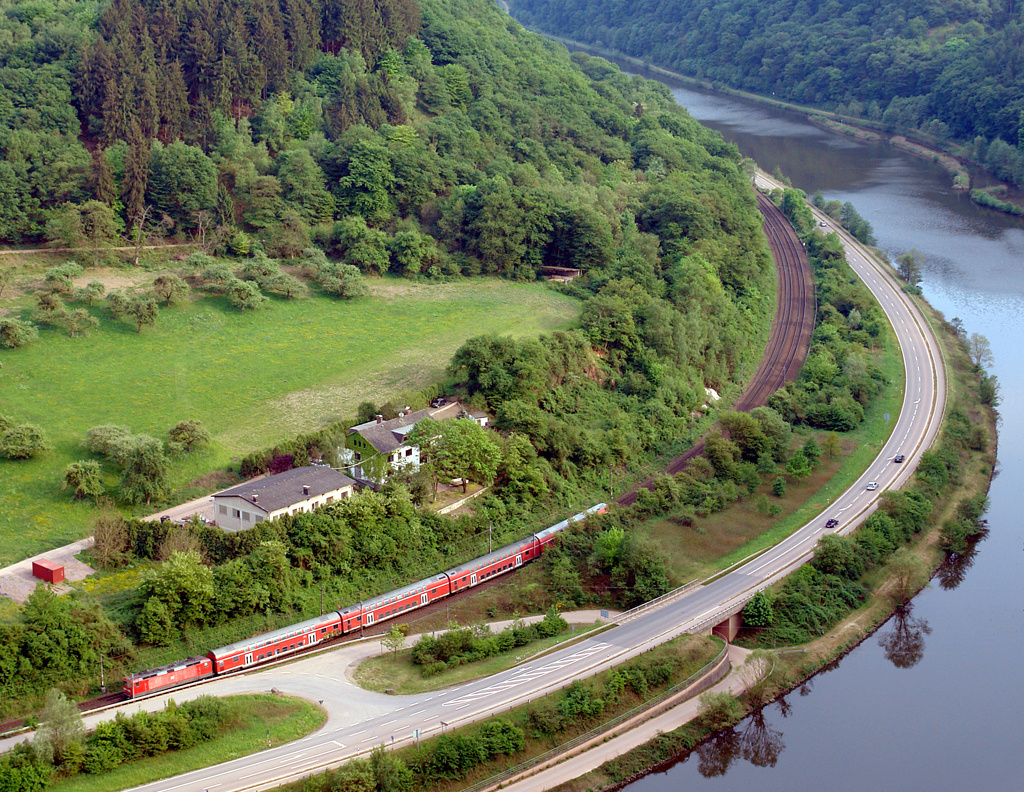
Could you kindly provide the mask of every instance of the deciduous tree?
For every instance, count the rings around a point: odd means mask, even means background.
[[[178,301],[184,298],[190,293],[190,289],[187,283],[178,276],[173,274],[161,274],[155,278],[153,283],[154,291],[157,297],[165,302],[165,306],[169,307],[173,301]]]
[[[58,767],[62,766],[75,750],[74,746],[81,750],[85,729],[81,714],[74,702],[69,701],[63,692],[54,688],[47,693],[46,701],[40,715],[40,725],[33,739],[33,748],[40,757]]]
[[[198,552],[174,553],[170,559],[156,567],[143,573],[139,588],[140,596],[145,600],[154,597],[166,606],[176,626],[183,628],[204,624],[209,617],[215,596],[213,572],[201,563]]]
[[[0,455],[8,459],[28,459],[49,448],[39,427],[33,424],[18,424],[0,430]]]
[[[134,435],[124,449],[120,450],[119,455],[123,469],[120,491],[123,499],[129,503],[149,503],[154,500],[163,498],[167,490],[168,462],[161,440],[146,435]]]
[[[30,322],[12,318],[0,318],[0,347],[11,349],[20,347],[38,338],[38,329]]]
[[[392,651],[393,657],[397,657],[397,652],[404,648],[406,641],[406,633],[397,625],[393,625],[388,632],[381,640],[382,646],[386,649]]]
[[[168,444],[172,451],[179,452],[189,452],[207,446],[212,438],[200,420],[192,419],[180,422],[169,430],[169,440]]]
[[[104,492],[100,471],[100,464],[95,460],[79,460],[68,465],[64,472],[64,487],[72,490],[76,499],[90,498],[95,499],[101,496]]]
[[[257,285],[250,281],[244,281],[236,278],[227,283],[226,292],[231,305],[241,310],[255,309],[267,302],[268,298],[262,293]]]

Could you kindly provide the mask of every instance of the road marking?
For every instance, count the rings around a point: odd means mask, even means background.
[[[461,709],[485,697],[521,686],[549,673],[563,669],[567,666],[580,661],[608,647],[607,643],[597,642],[570,655],[546,664],[538,668],[525,668],[506,680],[449,701],[442,702],[442,707],[453,707]]]

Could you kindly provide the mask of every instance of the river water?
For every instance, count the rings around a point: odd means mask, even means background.
[[[677,100],[700,122],[719,131],[770,174],[778,169],[804,191],[851,203],[872,225],[880,248],[893,257],[915,247],[922,255],[923,291],[932,305],[990,340],[1002,394],[998,475],[990,491],[989,534],[964,566],[937,579],[914,600],[910,617],[898,624],[892,620],[828,671],[697,754],[628,786],[629,792],[792,790],[936,792],[965,790],[1024,791],[1024,603],[1021,493],[1024,489],[1024,293],[1024,221],[977,207],[949,189],[951,178],[937,165],[882,144],[861,143],[820,130],[799,115],[669,84]]]

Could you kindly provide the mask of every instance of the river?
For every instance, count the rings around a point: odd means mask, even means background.
[[[747,718],[732,734],[688,758],[628,786],[630,792],[791,790],[937,792],[974,789],[1004,792],[1024,790],[1024,596],[1020,490],[1024,490],[1024,294],[1024,221],[978,207],[949,189],[951,179],[939,166],[881,143],[862,143],[820,130],[800,116],[753,103],[669,84],[676,98],[700,122],[718,131],[769,173],[780,171],[807,193],[851,203],[872,225],[880,248],[892,258],[914,247],[922,254],[922,287],[929,302],[949,317],[961,317],[968,331],[988,336],[994,355],[992,370],[1001,382],[1000,464],[990,492],[989,533],[962,570],[937,579],[914,600],[910,618],[898,624],[892,620],[838,663],[763,712],[763,718]]]

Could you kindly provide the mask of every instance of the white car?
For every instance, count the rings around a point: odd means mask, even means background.
[[[878,488],[878,483],[876,482],[869,482],[866,487],[867,490],[872,491],[877,490]]]

